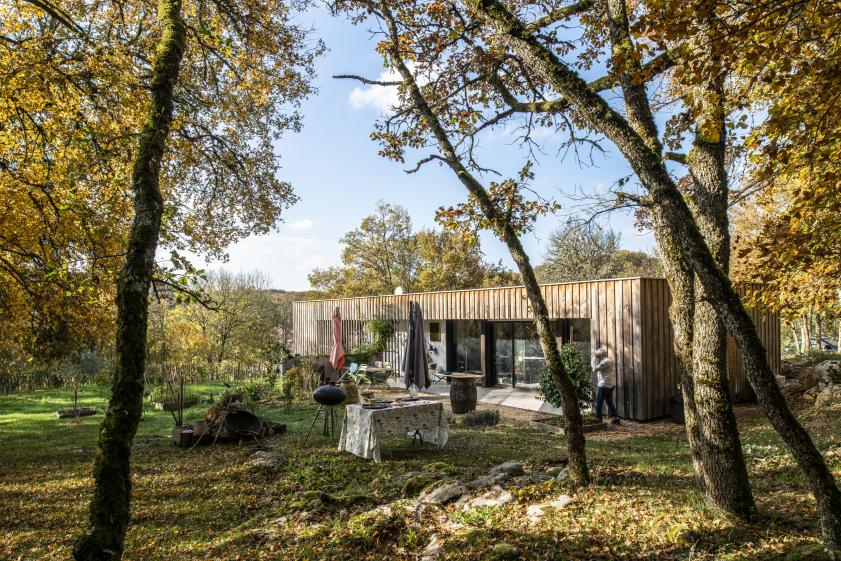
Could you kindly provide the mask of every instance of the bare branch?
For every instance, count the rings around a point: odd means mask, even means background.
[[[381,81],[368,79],[357,75],[342,74],[340,75],[334,75],[333,78],[336,79],[349,79],[356,80],[365,84],[371,85],[386,86],[399,86],[404,83],[401,81]]]
[[[434,154],[429,156],[418,161],[415,167],[404,171],[408,174],[417,172],[424,164],[437,160],[442,162],[447,163],[446,159],[439,155]]]

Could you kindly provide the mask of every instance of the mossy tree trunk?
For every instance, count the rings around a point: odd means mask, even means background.
[[[532,310],[538,335],[548,368],[561,395],[569,460],[570,477],[576,485],[588,484],[590,479],[586,456],[583,421],[574,386],[563,365],[546,304],[531,263],[511,222],[504,217],[494,204],[485,188],[463,165],[438,117],[433,111],[403,59],[396,42],[400,35],[390,9],[382,3],[376,3],[376,9],[382,16],[391,36],[390,53],[392,61],[407,86],[416,109],[427,123],[447,164],[477,202],[487,221],[494,226],[494,231],[505,244],[521,275]]]
[[[715,506],[737,517],[748,520],[754,516],[755,508],[737,425],[731,402],[727,369],[727,332],[712,303],[706,288],[698,276],[693,276],[695,299],[692,350],[692,371],[696,416],[702,441],[704,493]],[[696,88],[695,97],[699,107],[694,118],[698,123],[693,144],[688,159],[691,181],[689,204],[702,235],[718,267],[726,274],[729,268],[730,241],[728,215],[728,183],[725,164],[725,118],[723,102],[723,78],[714,76]],[[710,46],[702,46],[706,51],[711,51]]]
[[[755,511],[728,388],[726,364],[726,330],[706,298],[704,290],[677,246],[661,252],[673,298],[670,314],[675,332],[674,344],[679,365],[688,440],[694,468],[701,488],[711,503],[721,510],[745,519],[751,518]],[[716,126],[697,127],[694,145],[690,154],[691,192],[689,199],[701,232],[720,266],[726,269],[729,258],[729,238],[727,212],[728,187],[724,163],[725,129],[721,79],[714,76],[696,90],[696,100],[701,102],[694,118]],[[641,71],[630,34],[625,0],[607,0],[606,4],[611,41],[614,70],[618,71],[629,124],[658,156],[662,150],[644,82],[635,77]],[[669,244],[668,236],[658,235],[659,226],[655,221],[655,235],[661,248]]]
[[[499,0],[473,0],[470,5],[484,18],[521,58],[526,65],[536,72],[571,103],[590,127],[605,134],[620,150],[646,189],[653,220],[660,226],[662,238],[668,240],[669,245],[678,249],[697,276],[710,303],[734,339],[742,355],[748,378],[765,413],[773,426],[787,444],[804,475],[817,503],[824,542],[832,546],[841,546],[841,493],[823,457],[807,432],[790,410],[777,384],[755,326],[726,274],[717,264],[699,229],[685,200],[669,174],[661,158],[627,122],[573,70],[561,62],[552,51],[539,42]]]
[[[118,279],[116,302],[117,306],[117,360],[108,410],[101,426],[94,472],[95,488],[90,507],[89,527],[75,545],[74,556],[77,561],[115,560],[121,558],[130,517],[131,483],[131,449],[141,415],[146,349],[148,298],[164,203],[159,188],[159,174],[173,115],[173,95],[185,46],[185,25],[181,19],[181,0],[159,0],[158,16],[162,34],[158,44],[152,71],[150,110],[141,132],[132,174],[135,214],[127,244],[126,261]]]

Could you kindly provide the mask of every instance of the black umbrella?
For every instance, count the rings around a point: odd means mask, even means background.
[[[404,376],[405,384],[407,388],[413,383],[419,388],[428,388],[431,383],[428,373],[427,352],[423,324],[423,316],[420,306],[415,302],[410,302],[409,306],[408,327],[408,334],[403,356],[402,369]]]

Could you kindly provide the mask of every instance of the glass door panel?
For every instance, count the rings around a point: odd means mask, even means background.
[[[543,372],[545,361],[544,356],[534,327],[529,323],[514,323],[514,343],[515,385],[526,388],[538,388]]]
[[[503,385],[512,385],[514,368],[513,341],[512,336],[513,324],[509,323],[494,323],[493,327],[494,339],[494,362],[497,378],[497,383]]]
[[[461,372],[481,370],[480,349],[480,325],[478,321],[471,320],[469,321],[459,321],[455,322],[456,362],[456,370]]]

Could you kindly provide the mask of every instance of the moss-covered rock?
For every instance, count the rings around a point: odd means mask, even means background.
[[[423,471],[409,477],[403,482],[402,493],[404,497],[413,497],[418,495],[426,489],[431,487],[442,479],[440,473],[431,471]]]
[[[494,561],[513,561],[520,558],[519,550],[514,546],[506,542],[502,542],[495,545],[494,546],[491,553],[490,559]]]
[[[455,475],[459,473],[459,469],[445,462],[438,461],[426,465],[423,468],[424,471],[437,471],[449,475]]]

